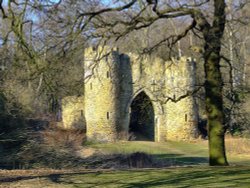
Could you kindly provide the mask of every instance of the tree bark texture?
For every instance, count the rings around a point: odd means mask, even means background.
[[[224,166],[228,165],[225,152],[225,143],[224,139],[225,133],[224,121],[223,102],[223,98],[222,93],[223,83],[222,76],[220,68],[220,61],[221,57],[220,53],[221,49],[221,38],[222,38],[225,26],[225,8],[226,6],[224,0],[214,0],[214,9],[215,7],[213,25],[203,32],[205,40],[205,44],[204,48],[205,52],[204,56],[205,62],[204,66],[205,70],[205,77],[206,81],[205,83],[206,103],[206,107],[208,119],[208,126],[209,148],[209,164],[212,166]]]

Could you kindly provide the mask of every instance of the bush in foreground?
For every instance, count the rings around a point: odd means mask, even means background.
[[[33,134],[27,142],[22,148],[18,155],[22,163],[24,168],[40,167],[59,168],[64,168],[77,166],[81,160],[81,158],[77,156],[77,151],[81,148],[84,138],[85,140],[85,135],[82,131],[70,130],[64,130],[52,125],[42,131]]]

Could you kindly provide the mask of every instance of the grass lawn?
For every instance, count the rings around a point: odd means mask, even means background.
[[[34,170],[31,174],[18,174],[18,170],[15,175],[4,175],[0,170],[0,187],[21,187],[25,188],[56,187],[60,187],[64,188],[69,187],[101,187],[121,187],[125,188],[142,187],[211,187],[215,188],[220,187],[250,187],[250,154],[244,153],[239,153],[229,152],[228,156],[231,166],[227,167],[210,167],[206,164],[208,160],[207,155],[207,141],[198,141],[193,143],[175,142],[160,143],[146,142],[122,142],[111,144],[93,144],[90,146],[106,154],[119,153],[126,154],[141,151],[152,155],[155,157],[169,161],[170,167],[158,169],[141,169],[119,170],[112,169],[104,170],[99,169],[91,170],[76,170],[69,172],[61,171],[50,173],[40,174]]]
[[[208,165],[208,140],[197,140],[199,141],[187,142],[177,142],[169,141],[165,143],[147,142],[140,141],[128,142],[109,143],[103,144],[93,144],[90,146],[101,150],[105,153],[121,153],[126,154],[136,152],[144,152],[152,155],[162,159],[165,159],[174,165],[174,166],[179,165],[183,166],[184,165]],[[250,140],[247,140],[247,142],[242,143],[242,141],[228,139],[226,142],[227,143],[227,147],[230,152],[227,152],[227,156],[228,160],[231,165],[250,165]],[[242,147],[248,147],[248,151],[243,151]]]
[[[131,188],[136,187],[211,187],[215,188],[220,187],[243,187],[250,188],[250,167],[236,166],[238,167],[204,167],[198,166],[196,167],[182,167],[163,169],[149,169],[116,171],[116,170],[85,172],[79,172],[67,174],[59,174],[40,176],[28,176],[17,179],[5,179],[0,185],[0,187],[21,187],[25,188],[58,187],[90,187],[88,188],[97,187],[115,187]]]

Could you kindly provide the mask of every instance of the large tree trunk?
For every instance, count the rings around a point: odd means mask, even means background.
[[[213,26],[208,26],[203,32],[205,40],[205,46],[204,48],[205,52],[204,56],[205,62],[205,77],[206,81],[205,83],[206,103],[206,107],[208,119],[208,126],[209,148],[209,164],[212,166],[223,166],[228,165],[225,152],[225,143],[224,139],[225,131],[224,120],[223,103],[223,99],[222,92],[223,82],[221,73],[220,68],[220,64],[221,38],[222,38],[225,26],[225,2],[222,0],[215,0],[214,2],[215,8]]]
[[[206,107],[208,118],[208,126],[209,148],[209,164],[213,166],[224,165],[228,165],[225,153],[225,149],[224,136],[225,132],[224,123],[223,102],[222,91],[222,86],[223,84],[221,75],[219,62],[220,60],[220,56],[218,52],[213,52],[205,56],[205,71],[206,81],[205,85],[206,99]]]

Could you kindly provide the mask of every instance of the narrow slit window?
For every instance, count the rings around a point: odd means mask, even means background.
[[[187,118],[188,118],[186,113],[185,116],[185,122],[187,122]]]
[[[90,83],[90,88],[92,91],[92,83]]]
[[[83,117],[83,110],[81,110],[80,113],[81,113],[81,117]]]
[[[107,112],[106,117],[107,115],[107,119],[109,119],[109,112]]]
[[[107,72],[107,78],[111,77],[110,76],[110,74],[108,70]]]
[[[143,72],[143,66],[140,62],[139,66],[139,70],[141,75]],[[134,64],[134,62],[131,62],[131,64]]]

